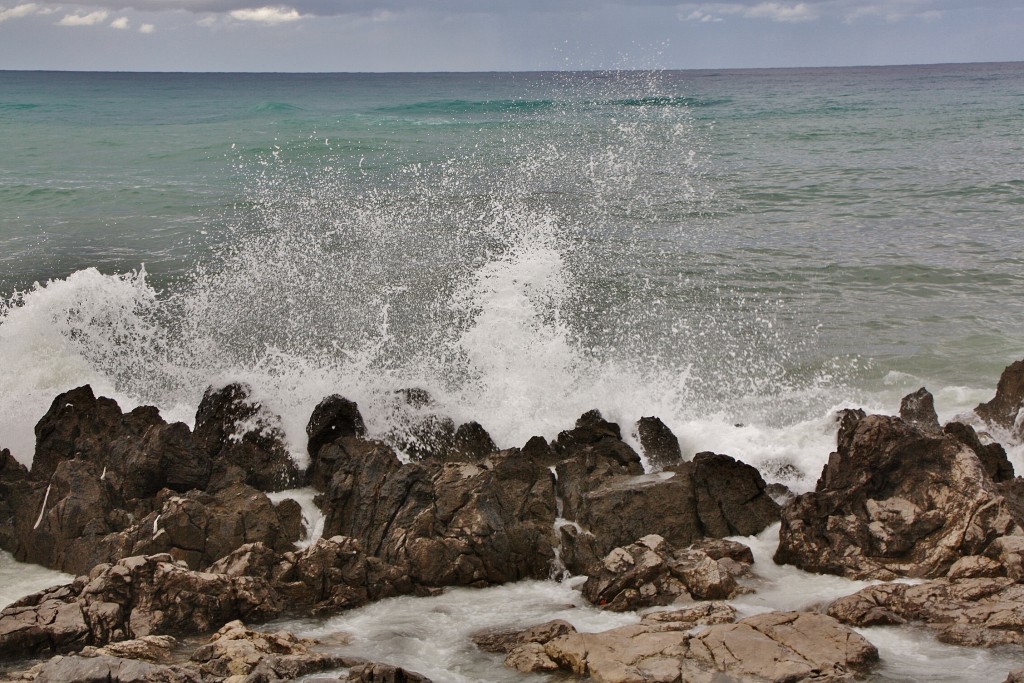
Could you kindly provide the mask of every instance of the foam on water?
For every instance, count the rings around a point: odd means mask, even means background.
[[[11,554],[5,551],[0,551],[0,610],[23,597],[53,586],[69,583],[76,577],[64,573],[29,564],[16,561]]]

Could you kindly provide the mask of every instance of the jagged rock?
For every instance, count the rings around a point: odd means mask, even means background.
[[[140,554],[168,553],[196,569],[206,567],[243,544],[259,541],[280,552],[290,550],[299,536],[301,521],[288,513],[290,506],[277,507],[261,492],[243,484],[237,483],[214,494],[192,491],[183,496],[169,495],[162,497],[158,508],[132,527],[104,541],[109,547],[108,556],[114,558]]]
[[[178,645],[178,641],[172,636],[164,635],[158,636],[150,635],[135,639],[109,643],[99,648],[88,646],[79,653],[84,656],[98,656],[103,655],[135,660],[142,660],[154,663],[161,663],[166,662],[171,658],[174,648]]]
[[[959,422],[949,422],[943,428],[943,432],[955,438],[961,443],[972,449],[980,459],[986,473],[992,481],[999,483],[1014,480],[1014,470],[1002,445],[997,442],[983,444],[973,427]]]
[[[678,463],[682,460],[682,454],[678,439],[670,429],[658,417],[643,417],[636,423],[637,435],[644,453],[649,463],[654,467],[658,469]]]
[[[774,561],[813,571],[838,574],[852,578],[888,580],[899,576],[942,577],[961,556],[988,555],[996,540],[1003,536],[1017,538],[1024,534],[1014,512],[985,473],[977,454],[952,436],[927,434],[895,417],[868,416],[857,420],[849,419],[839,433],[839,450],[831,455],[814,492],[797,497],[783,508],[779,547]],[[1008,562],[1014,552],[1011,543],[1006,554]]]
[[[553,556],[555,503],[550,471],[529,459],[499,456],[482,465],[417,462],[402,465],[391,448],[381,443],[344,437],[320,449],[320,459],[331,466],[332,476],[321,503],[326,517],[324,534],[358,538],[368,553],[396,566],[407,567],[413,581],[420,586],[482,585],[547,576]]]
[[[282,631],[271,633],[255,631],[248,628],[238,620],[225,624],[211,638],[209,643],[196,649],[191,657],[205,677],[247,677],[246,681],[289,681],[316,672],[346,666],[349,660],[316,652],[310,648],[316,641],[300,639],[288,632]]]
[[[532,460],[545,467],[553,467],[559,461],[559,457],[547,440],[540,436],[532,436],[520,450],[521,456]]]
[[[176,666],[160,665],[136,659],[105,655],[87,656],[56,656],[32,672],[31,680],[41,683],[199,683],[203,680],[198,673],[184,666]]]
[[[128,557],[112,565],[99,565],[87,576],[80,576],[72,584],[56,587],[26,597],[0,611],[0,657],[20,656],[45,651],[68,651],[151,635],[207,632],[230,620],[241,618],[263,620],[276,615],[280,609],[277,598],[265,580],[191,571],[168,555]]]
[[[879,659],[877,649],[863,637],[826,615],[794,612],[772,612],[746,618],[734,624],[714,625],[686,642],[681,661],[682,680],[695,683],[708,683],[719,680],[722,674],[730,679],[768,681],[783,683],[808,680],[818,681],[853,681],[856,673],[865,671]]]
[[[1024,669],[1017,669],[1009,673],[1007,678],[1003,683],[1024,683]]]
[[[939,639],[949,643],[972,646],[1024,645],[1024,585],[1004,577],[993,578],[937,579],[917,585],[890,583],[870,586],[854,594],[834,601],[828,608],[828,614],[847,624],[863,626],[919,622],[937,630]]]
[[[311,469],[315,469],[317,454],[322,446],[340,437],[357,436],[364,436],[366,432],[365,425],[357,404],[339,395],[335,394],[323,399],[315,408],[306,427],[308,442],[307,449],[311,457]]]
[[[220,389],[207,388],[196,414],[194,440],[215,464],[217,471],[214,475],[217,484],[223,486],[236,479],[235,472],[240,470],[242,482],[264,491],[277,491],[292,487],[299,481],[299,472],[286,447],[279,417],[268,412],[262,405],[251,398],[251,390],[247,385],[232,383]]]
[[[576,490],[575,506],[566,501],[564,516],[575,521],[595,536],[598,549],[602,555],[645,534],[656,533],[677,546],[689,544],[706,536],[754,535],[778,519],[779,507],[766,492],[766,486],[756,469],[727,456],[701,452],[691,461],[667,468],[657,475],[627,476],[596,472],[580,482],[593,488],[584,491]],[[571,472],[577,461],[565,461],[558,466],[559,487],[563,492],[563,472]]]
[[[597,573],[604,554],[597,539],[593,534],[574,523],[559,524],[557,529],[560,552],[560,559],[566,570],[570,575],[592,575]]]
[[[736,617],[736,610],[726,602],[703,602],[687,608],[673,610],[649,612],[643,615],[640,623],[654,630],[687,630],[702,625],[725,624],[734,622]]]
[[[196,488],[206,488],[212,470],[209,457],[193,443],[188,427],[182,423],[166,424],[155,407],[142,406],[124,414],[114,400],[102,397],[96,399],[90,386],[86,385],[56,396],[48,411],[36,425],[36,448],[31,473],[33,480],[45,480],[52,476],[61,462],[72,460],[82,460],[93,464],[97,470],[105,470],[111,479],[116,479],[120,495],[125,499],[149,497],[164,487],[181,492]]]
[[[699,599],[722,599],[732,597],[739,592],[734,567],[739,564],[730,557],[726,562],[714,559],[706,552],[694,547],[679,550],[672,548],[661,536],[649,535],[628,546],[614,549],[604,559],[597,573],[589,577],[582,589],[583,596],[592,603],[613,611],[629,611],[651,606],[670,604],[682,595]]]
[[[936,434],[941,430],[934,404],[934,396],[923,387],[917,391],[902,397],[899,413],[901,419],[927,433]]]
[[[543,644],[557,637],[571,633],[575,633],[576,629],[568,622],[559,619],[550,621],[521,630],[503,631],[488,631],[473,635],[472,639],[478,648],[486,652],[497,653],[508,653],[517,648],[528,643]]]
[[[388,664],[376,663],[366,663],[352,667],[346,680],[353,683],[432,683],[430,679],[418,673]]]
[[[1024,418],[1021,413],[1024,408],[1024,359],[1013,363],[1004,369],[998,383],[995,396],[991,401],[981,404],[975,408],[975,412],[983,419],[1008,430],[1019,439],[1024,439]]]

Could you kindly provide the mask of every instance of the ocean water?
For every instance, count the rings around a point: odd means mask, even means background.
[[[934,393],[941,420],[963,415],[992,396],[1001,369],[1024,354],[1024,63],[832,69],[488,74],[175,74],[0,72],[0,443],[27,465],[33,456],[33,427],[58,392],[86,383],[128,407],[156,404],[167,419],[190,422],[206,386],[243,380],[281,421],[296,461],[305,462],[305,422],[320,398],[338,392],[358,402],[372,437],[400,432],[413,416],[395,402],[394,390],[414,386],[430,390],[438,412],[483,424],[501,447],[521,446],[534,433],[551,438],[592,407],[629,429],[640,416],[658,415],[675,431],[686,455],[709,449],[738,457],[799,492],[811,489],[835,441],[834,410],[852,406],[895,414],[901,396],[924,385]],[[1019,472],[1024,471],[1024,447],[995,430]],[[556,605],[566,587],[543,583],[509,590],[538,591]]]

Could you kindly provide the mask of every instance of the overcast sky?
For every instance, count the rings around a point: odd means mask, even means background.
[[[263,0],[72,0],[63,2],[0,0],[0,69],[153,70],[178,71],[435,71],[624,68],[711,68],[895,64],[1024,60],[1024,2],[1020,0],[842,0],[694,2],[647,0],[294,0],[285,4],[262,5]]]

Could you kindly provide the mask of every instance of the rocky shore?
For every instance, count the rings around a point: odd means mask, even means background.
[[[644,457],[630,446],[619,425],[590,410],[552,441],[536,436],[519,448],[499,450],[479,423],[458,424],[432,410],[430,395],[419,389],[397,391],[394,398],[418,417],[410,429],[382,440],[368,439],[358,405],[336,394],[318,404],[307,425],[309,467],[300,471],[289,453],[277,420],[239,383],[206,391],[192,429],[181,423],[168,424],[152,406],[128,411],[85,386],[60,394],[36,426],[36,449],[30,470],[0,450],[0,545],[17,559],[70,573],[77,579],[23,598],[0,612],[0,681],[278,681],[320,673],[316,680],[427,681],[423,675],[390,664],[339,656],[326,644],[258,628],[281,615],[328,615],[400,595],[430,596],[450,587],[479,588],[530,579],[583,576],[582,596],[600,610],[640,613],[638,623],[588,634],[561,620],[518,631],[479,633],[474,642],[513,670],[603,681],[843,681],[869,677],[880,658],[876,648],[856,627],[913,624],[932,630],[938,640],[963,646],[1018,648],[1024,668],[1024,486],[999,443],[966,422],[939,424],[931,395],[923,389],[905,397],[898,417],[845,410],[836,416],[837,443],[813,491],[796,496],[765,482],[758,470],[725,454],[706,452],[684,461],[676,436],[654,416],[630,426]],[[758,566],[748,547],[729,537],[750,536],[781,523],[775,562],[808,571],[879,582],[811,611],[772,611],[741,618],[726,600],[758,589]],[[992,400],[977,407],[975,421],[1017,442],[1024,440],[1024,360],[1005,369]],[[289,498],[275,504],[266,494],[310,485],[324,518],[322,537],[305,539],[301,504]],[[1023,671],[1007,672],[1007,681],[1024,680]]]

